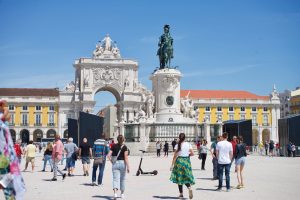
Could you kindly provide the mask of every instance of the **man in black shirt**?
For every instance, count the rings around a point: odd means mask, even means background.
[[[172,144],[173,152],[175,151],[175,147],[177,143],[177,140],[175,138],[173,142],[172,140],[171,146]]]
[[[79,157],[77,158],[82,159],[83,168],[84,174],[84,176],[88,176],[89,174],[90,163],[90,159],[92,155],[92,151],[91,146],[87,143],[87,139],[85,138],[84,138],[82,143],[79,148]]]

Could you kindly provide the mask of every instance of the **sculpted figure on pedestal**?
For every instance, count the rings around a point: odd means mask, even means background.
[[[165,25],[164,28],[164,34],[160,37],[158,45],[159,47],[157,54],[159,57],[160,65],[160,69],[163,69],[167,67],[170,67],[170,62],[173,57],[173,39],[170,34],[169,29],[170,31],[170,27],[169,25]]]

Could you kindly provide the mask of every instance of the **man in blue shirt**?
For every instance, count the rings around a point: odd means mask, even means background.
[[[92,180],[92,185],[95,186],[97,185],[96,182],[96,173],[99,166],[98,184],[99,185],[102,185],[103,175],[104,170],[106,161],[106,157],[109,152],[109,147],[107,142],[103,139],[98,139],[94,142],[93,149],[94,161],[93,165]]]

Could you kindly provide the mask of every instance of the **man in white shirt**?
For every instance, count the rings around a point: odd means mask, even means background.
[[[218,159],[218,168],[219,184],[217,190],[217,191],[221,191],[222,187],[223,177],[223,173],[225,167],[226,184],[227,192],[231,191],[230,190],[230,170],[231,162],[233,155],[233,150],[232,145],[231,143],[227,141],[228,135],[227,133],[223,133],[222,137],[223,139],[223,141],[218,142],[216,148],[216,155]]]

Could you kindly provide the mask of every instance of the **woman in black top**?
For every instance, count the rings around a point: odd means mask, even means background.
[[[239,136],[238,141],[238,143],[236,147],[236,155],[235,155],[237,175],[238,183],[237,189],[243,188],[244,186],[243,177],[242,173],[244,168],[245,162],[245,158],[247,155],[246,150],[246,146],[243,142],[243,140],[242,136]]]
[[[46,149],[44,153],[44,159],[43,157],[44,163],[43,170],[41,171],[45,171],[46,166],[47,162],[48,161],[50,165],[51,169],[51,173],[53,171],[52,160],[52,148],[53,150],[52,145],[52,144],[53,143],[49,142],[48,141]]]
[[[124,199],[125,183],[125,181],[126,169],[128,174],[129,172],[128,149],[124,144],[124,140],[125,142],[124,136],[120,135],[117,138],[118,143],[113,145],[108,155],[107,154],[108,159],[112,162],[113,180],[114,199],[118,198],[117,190],[121,190],[121,198]]]

